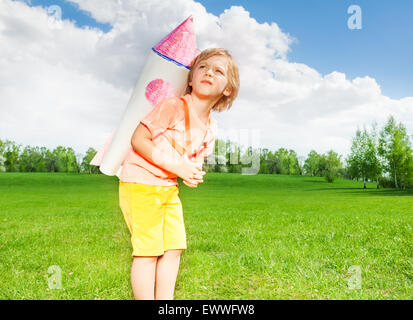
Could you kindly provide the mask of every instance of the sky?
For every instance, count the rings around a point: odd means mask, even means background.
[[[243,6],[255,20],[261,23],[266,23],[276,22],[282,30],[298,40],[291,47],[291,51],[288,56],[289,61],[304,63],[314,68],[323,75],[335,71],[345,72],[348,79],[352,79],[356,77],[368,75],[376,79],[381,86],[384,95],[397,99],[413,95],[413,65],[411,58],[413,51],[413,1],[407,0],[390,1],[386,0],[363,0],[359,1],[321,0],[282,0],[238,1],[206,0],[201,2],[209,12],[219,16],[230,4]],[[360,6],[362,14],[362,30],[353,30],[347,28],[347,20],[349,16],[347,9],[352,3]]]
[[[344,157],[350,152],[351,140],[358,128],[370,128],[374,121],[383,126],[391,114],[405,126],[409,135],[413,135],[413,65],[411,58],[413,51],[413,2],[407,0],[391,1],[333,1],[323,0],[257,1],[127,0],[82,0],[22,1],[0,0],[0,138],[27,145],[54,148],[59,145],[72,147],[76,152],[84,154],[90,146],[98,150],[117,127],[151,47],[192,13],[194,17],[198,48],[223,47],[229,50],[237,62],[240,70],[241,86],[239,96],[229,111],[212,115],[218,122],[219,130],[218,139],[230,138],[243,145],[251,144],[275,150],[282,147],[295,150],[299,156],[306,157],[311,150],[324,153],[332,149]],[[348,8],[355,3],[361,10],[361,29],[350,29],[347,22],[354,13],[348,13]]]

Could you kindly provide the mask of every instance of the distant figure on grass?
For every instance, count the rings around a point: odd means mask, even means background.
[[[135,299],[173,299],[181,252],[187,248],[182,206],[179,196],[177,177],[181,177],[186,186],[195,187],[202,182],[205,173],[202,169],[204,158],[213,153],[217,130],[216,120],[210,115],[211,110],[219,112],[229,110],[238,93],[239,87],[239,78],[238,69],[232,57],[226,50],[219,48],[213,48],[202,51],[192,62],[188,78],[186,94],[181,97],[170,97],[159,102],[140,122],[131,139],[132,148],[124,162],[119,177],[119,196],[120,206],[131,234],[133,260],[131,270],[131,284]]]

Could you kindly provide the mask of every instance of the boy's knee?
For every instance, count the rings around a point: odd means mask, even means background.
[[[181,254],[181,252],[184,250],[180,249],[171,249],[173,250],[169,250],[165,251],[163,256],[164,256],[172,258],[179,258]]]
[[[156,263],[158,257],[156,256],[133,256],[133,261],[136,263],[145,263],[147,264]]]

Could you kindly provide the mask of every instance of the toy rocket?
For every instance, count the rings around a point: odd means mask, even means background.
[[[156,104],[166,98],[173,96],[179,96],[183,95],[186,88],[187,80],[191,62],[197,55],[196,39],[193,26],[193,18],[190,16],[156,45],[152,49],[148,57],[142,72],[129,101],[117,130],[112,133],[106,143],[98,152],[89,164],[100,166],[100,171],[108,176],[119,175],[123,161],[131,147],[131,139],[134,131],[140,122]]]

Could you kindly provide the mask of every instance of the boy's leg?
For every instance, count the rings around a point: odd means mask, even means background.
[[[182,250],[169,250],[165,251],[163,255],[159,257],[156,265],[155,294],[155,300],[173,300],[174,296],[174,290],[180,262],[180,257]]]
[[[155,277],[156,267],[158,256],[145,256],[137,257],[135,256],[132,263],[131,272],[131,284],[135,300],[154,300],[154,291]]]

